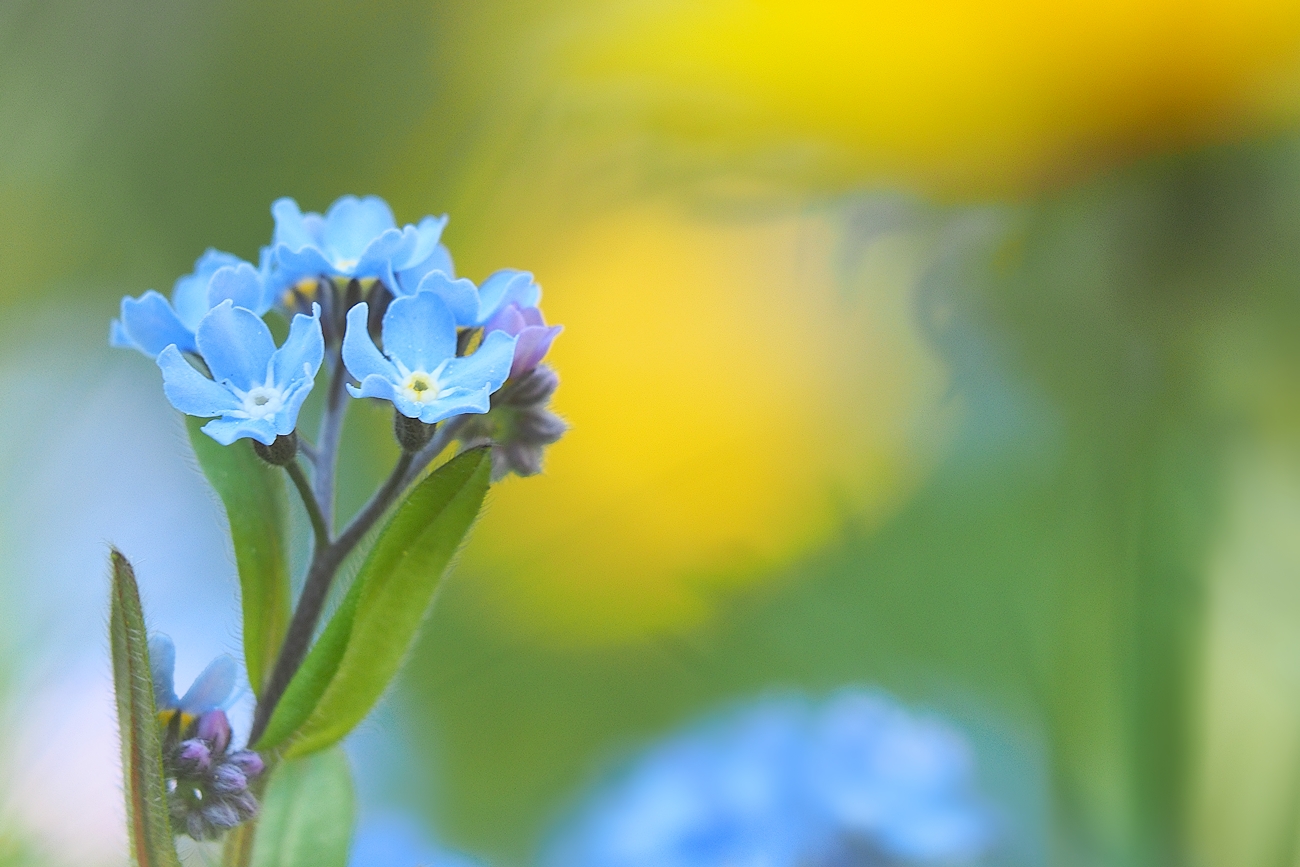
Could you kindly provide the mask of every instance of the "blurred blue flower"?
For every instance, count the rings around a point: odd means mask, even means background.
[[[285,344],[277,349],[268,327],[256,314],[227,300],[213,308],[202,320],[196,334],[197,349],[213,378],[206,377],[187,361],[175,344],[165,347],[156,360],[163,372],[165,393],[174,407],[188,415],[217,418],[203,427],[203,431],[224,446],[246,436],[266,445],[294,430],[301,406],[314,384],[314,378],[323,358],[324,344],[319,321],[319,306],[313,308],[312,316],[294,315]]]
[[[446,850],[431,841],[424,828],[415,818],[405,814],[386,813],[363,820],[358,828],[353,840],[349,862],[352,867],[477,867],[478,862],[464,856]]]
[[[430,424],[464,413],[486,413],[490,407],[490,395],[501,387],[509,373],[517,339],[500,331],[488,335],[476,351],[465,357],[457,357],[457,330],[452,314],[441,298],[430,292],[423,292],[394,299],[384,314],[381,329],[383,351],[376,347],[367,329],[369,309],[364,301],[349,310],[342,354],[347,369],[360,383],[360,387],[347,386],[354,397],[375,397],[390,401],[402,415]]]
[[[587,808],[559,838],[550,863],[570,867],[828,867],[851,864],[965,864],[976,860],[992,842],[992,819],[973,794],[971,754],[959,734],[939,721],[913,716],[882,694],[857,690],[842,693],[818,708],[792,698],[762,700],[675,736],[641,756],[622,780],[592,798]]]
[[[185,718],[195,718],[207,712],[221,708],[229,699],[237,681],[238,667],[234,659],[224,654],[214,659],[194,681],[183,697],[177,698],[174,687],[175,648],[171,638],[163,634],[154,634],[148,640],[151,675],[157,712],[161,714],[180,711]]]
[[[154,359],[168,345],[175,344],[182,352],[196,352],[195,334],[200,323],[209,310],[226,299],[261,316],[270,308],[270,298],[265,283],[265,270],[256,268],[233,255],[210,248],[196,260],[194,272],[175,281],[170,302],[156,291],[150,290],[137,298],[122,298],[119,318],[112,321],[110,328],[110,344],[116,347],[133,348]]]
[[[442,263],[439,239],[448,218],[427,216],[417,224],[399,228],[388,205],[378,196],[357,197],[348,195],[337,199],[323,215],[312,212],[304,214],[293,198],[281,198],[274,202],[271,209],[275,222],[273,237],[275,272],[274,281],[277,292],[307,277],[378,278],[391,288],[397,285],[396,273],[433,261],[434,266]]]
[[[807,760],[810,794],[824,814],[848,838],[870,842],[872,847],[903,863],[944,863],[971,861],[991,842],[992,828],[988,814],[976,805],[972,789],[974,765],[970,748],[958,732],[938,719],[914,716],[878,692],[845,691],[826,704],[813,721]]]

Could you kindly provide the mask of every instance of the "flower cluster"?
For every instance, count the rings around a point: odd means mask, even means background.
[[[176,281],[170,300],[151,290],[136,298],[125,298],[109,332],[112,345],[135,349],[156,360],[163,373],[165,394],[177,410],[211,420],[202,430],[224,446],[246,437],[267,447],[296,433],[299,413],[326,359],[331,373],[353,397],[385,400],[395,407],[398,438],[411,451],[430,439],[433,425],[471,415],[496,416],[473,428],[475,441],[491,438],[500,471],[528,475],[540,470],[541,449],[562,435],[565,424],[544,409],[554,388],[554,373],[541,374],[548,387],[526,386],[522,392],[541,396],[527,406],[491,399],[503,388],[534,376],[561,327],[547,325],[539,307],[541,290],[530,273],[503,268],[479,284],[455,276],[451,255],[440,239],[447,217],[425,217],[416,225],[398,226],[387,204],[379,198],[344,196],[323,213],[303,213],[295,201],[285,198],[273,203],[274,233],[255,265],[211,248],[196,261],[194,271]],[[273,310],[290,318],[287,338],[278,348],[265,319]]]
[[[156,704],[163,735],[163,765],[168,793],[168,805],[174,828],[196,840],[209,840],[258,815],[258,804],[248,785],[265,770],[261,757],[251,749],[230,750],[231,728],[225,712],[220,706],[228,700],[236,679],[236,663],[228,656],[219,657],[198,677],[184,696],[178,699],[173,688],[174,646],[168,637],[160,635],[149,638],[150,662]]]
[[[644,754],[621,781],[599,794],[558,843],[552,863],[575,867],[822,867],[855,864],[970,864],[988,848],[993,836],[991,817],[973,796],[971,752],[959,734],[940,721],[914,716],[880,693],[850,689],[817,707],[799,699],[767,699],[680,734]]]

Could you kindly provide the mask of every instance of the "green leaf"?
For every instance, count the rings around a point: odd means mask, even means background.
[[[278,764],[273,771],[263,798],[252,849],[251,867],[346,867],[354,824],[355,805],[352,779],[347,759],[341,747]]]
[[[291,612],[287,540],[287,502],[283,474],[259,459],[246,439],[224,447],[200,431],[206,420],[188,417],[187,425],[194,452],[205,474],[222,501],[228,517],[241,586],[244,652],[249,682],[258,696],[282,644]]]
[[[443,573],[465,538],[479,512],[488,488],[491,462],[486,447],[460,454],[419,483],[395,511],[360,569],[349,592],[286,691],[257,747],[274,747],[292,738],[285,755],[304,755],[337,742],[365,717],[400,667],[430,607]]]
[[[161,743],[148,654],[147,634],[137,586],[131,564],[115,548],[111,553],[112,580],[110,614],[110,638],[121,740],[124,790],[132,861],[140,867],[180,867],[169,819],[162,763]]]

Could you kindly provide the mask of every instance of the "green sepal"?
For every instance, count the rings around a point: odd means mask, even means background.
[[[239,440],[229,446],[222,446],[200,431],[205,420],[187,416],[187,428],[198,463],[222,501],[228,519],[240,581],[244,654],[249,683],[257,696],[279,652],[289,622],[291,603],[287,540],[288,506],[283,473],[257,457],[249,440]]]
[[[355,818],[355,801],[352,778],[347,758],[340,747],[309,756],[279,763],[273,770],[261,802],[261,812],[253,832],[251,867],[347,867]]]
[[[148,651],[148,641],[138,589],[131,564],[115,548],[110,554],[112,574],[109,624],[116,699],[121,737],[123,780],[131,858],[138,867],[179,867],[168,811],[161,744]]]
[[[487,448],[475,448],[456,457],[421,481],[396,509],[360,569],[345,598],[291,682],[257,745],[258,749],[275,748],[288,741],[286,756],[305,755],[337,742],[365,717],[398,671],[430,607],[443,573],[463,542],[479,512],[489,485],[491,464]]]

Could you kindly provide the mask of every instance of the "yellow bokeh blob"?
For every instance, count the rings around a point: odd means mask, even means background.
[[[442,201],[453,212],[451,246],[472,277],[506,265],[532,269],[546,287],[546,314],[567,326],[551,357],[563,379],[556,403],[574,428],[550,453],[545,476],[499,485],[465,559],[464,578],[487,594],[507,625],[570,641],[614,641],[700,623],[724,587],[775,573],[832,536],[843,522],[877,523],[907,499],[933,460],[950,412],[943,400],[945,373],[913,317],[913,284],[926,262],[925,244],[903,232],[881,238],[847,274],[839,263],[853,197],[880,188],[903,188],[941,199],[1013,198],[1046,189],[1139,155],[1281,128],[1300,116],[1300,3],[1286,2],[948,0],[831,2],[569,0],[548,7],[518,35],[487,15],[480,35],[502,41],[475,50],[439,67],[438,79],[454,91],[489,96],[479,136],[466,150]],[[445,119],[433,112],[411,134],[394,170],[419,185],[442,169],[426,156]]]
[[[1300,118],[1300,4],[1275,0],[1035,2],[1031,0],[803,2],[707,1],[690,3],[616,4],[574,26],[550,53],[558,80],[569,83],[568,100],[589,110],[592,123],[640,129],[711,156],[716,166],[748,164],[805,185],[831,189],[888,182],[949,196],[1016,194],[1041,188],[1136,154],[1277,128]]]
[[[869,522],[893,509],[914,486],[938,432],[919,429],[942,393],[941,372],[914,330],[908,293],[923,249],[904,235],[876,243],[849,287],[830,268],[839,227],[831,217],[799,216],[739,224],[691,218],[671,207],[631,207],[575,228],[532,264],[545,279],[547,315],[566,326],[550,359],[563,376],[556,406],[573,428],[550,452],[545,475],[498,486],[465,560],[467,572],[485,574],[512,622],[570,640],[606,641],[697,623],[722,585],[749,579],[806,551],[846,522]]]

